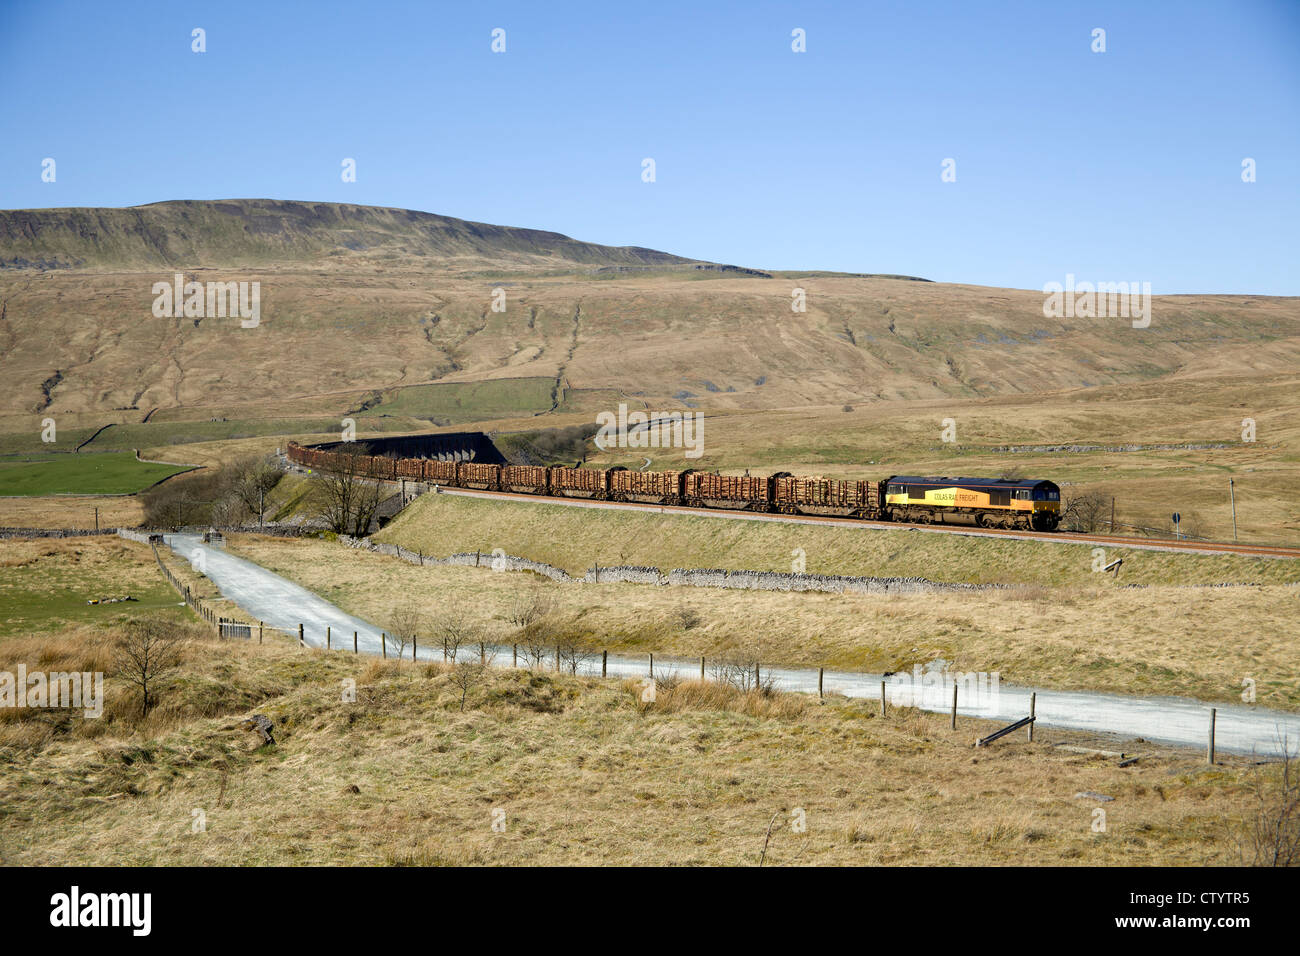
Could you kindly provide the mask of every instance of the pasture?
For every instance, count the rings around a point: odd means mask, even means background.
[[[129,451],[103,453],[27,455],[0,458],[0,496],[93,495],[114,495],[135,494],[161,481],[189,470],[189,466],[140,461]]]

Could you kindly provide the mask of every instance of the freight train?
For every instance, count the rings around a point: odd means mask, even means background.
[[[287,451],[289,460],[306,467],[332,472],[347,468],[364,477],[392,481],[404,479],[459,488],[563,497],[799,515],[821,515],[923,524],[942,523],[1052,531],[1059,525],[1061,509],[1059,486],[1047,480],[894,476],[878,481],[799,476],[784,472],[768,476],[734,476],[698,471],[632,471],[622,467],[603,469],[575,467],[485,464],[480,462],[377,456],[308,447],[291,442]]]

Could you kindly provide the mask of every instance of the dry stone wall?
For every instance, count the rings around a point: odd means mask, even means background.
[[[933,582],[920,577],[864,577],[716,569],[674,569],[667,573],[656,567],[646,566],[592,567],[580,579],[548,564],[498,552],[461,552],[442,558],[421,554],[395,545],[340,535],[337,540],[346,546],[395,557],[413,564],[482,567],[503,571],[527,571],[543,575],[555,581],[598,584],[629,583],[649,585],[785,591],[806,591],[826,593],[897,594],[972,591],[1000,588],[1004,586]]]

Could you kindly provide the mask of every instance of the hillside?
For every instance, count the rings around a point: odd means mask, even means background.
[[[260,417],[267,402],[304,399],[296,414],[337,416],[362,407],[444,421],[430,386],[494,380],[511,381],[488,417],[546,412],[558,406],[607,407],[621,396],[680,407],[758,409],[922,399],[967,399],[1157,381],[1167,377],[1248,376],[1294,370],[1300,363],[1300,301],[1240,295],[1156,297],[1151,327],[1136,330],[1123,318],[1044,318],[1042,293],[879,277],[759,272],[696,262],[648,249],[600,246],[541,231],[487,225],[411,211],[320,203],[232,200],[164,203],[127,209],[60,209],[0,213],[0,372],[7,383],[0,415],[93,414],[181,410],[181,418]],[[179,272],[196,281],[259,281],[262,320],[255,330],[215,317],[154,318],[151,288]],[[806,314],[790,309],[796,287],[807,293]]]
[[[127,208],[68,208],[0,211],[0,268],[95,269],[237,267],[275,262],[301,262],[330,258],[435,258],[447,263],[463,259],[540,267],[556,265],[674,267],[692,264],[692,260],[638,247],[617,248],[578,241],[558,233],[485,224],[409,210],[341,204],[251,199],[208,201],[172,201]]]
[[[1165,527],[1176,510],[1197,533],[1230,537],[1234,527],[1227,478],[1236,477],[1239,529],[1245,540],[1288,541],[1300,532],[1300,433],[1291,414],[1300,359],[1300,299],[1242,295],[1155,296],[1150,327],[1135,329],[1127,318],[1045,317],[1042,292],[926,282],[899,276],[771,272],[705,263],[639,248],[599,246],[543,231],[478,224],[420,212],[320,203],[230,200],[162,203],[128,209],[63,209],[0,213],[0,456],[143,449],[153,459],[202,465],[274,450],[290,435],[306,441],[337,436],[341,418],[355,418],[359,434],[398,433],[447,426],[521,431],[592,422],[597,411],[617,408],[696,409],[708,416],[702,467],[873,476],[885,473],[978,473],[1013,466],[1117,497],[1120,522],[1140,529]],[[260,282],[260,323],[252,329],[227,316],[154,317],[154,283],[187,280]],[[7,523],[91,526],[94,513],[80,500],[38,515],[22,504],[0,503]],[[642,466],[627,449],[595,456],[596,463]],[[939,441],[940,421],[959,421],[957,443]],[[58,421],[57,444],[39,440],[46,418]],[[1257,443],[1240,440],[1246,417],[1258,423]],[[681,459],[661,452],[655,467],[680,467]],[[806,312],[792,311],[793,293],[806,294]]]

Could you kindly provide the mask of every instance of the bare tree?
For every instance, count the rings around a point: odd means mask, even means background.
[[[551,613],[553,603],[549,594],[540,586],[534,585],[527,588],[521,588],[515,592],[510,606],[507,610],[507,620],[518,629],[525,629]]]
[[[240,525],[248,515],[242,503],[232,496],[228,496],[220,499],[212,504],[209,519],[211,524],[218,527]]]
[[[543,661],[548,653],[554,650],[558,628],[556,621],[549,615],[534,621],[522,629],[518,636],[518,643],[523,648],[526,666],[532,669],[542,669]]]
[[[273,459],[250,457],[233,462],[216,469],[208,468],[164,482],[141,495],[146,524],[151,527],[175,528],[199,524],[236,525],[258,515],[263,497],[282,476]]]
[[[1256,814],[1247,823],[1240,845],[1245,862],[1257,866],[1300,866],[1300,759],[1289,747],[1287,738],[1281,737],[1283,758],[1279,766],[1258,771],[1254,783],[1254,793],[1257,803]]]
[[[682,684],[683,678],[679,672],[673,669],[665,667],[657,667],[654,678],[656,690],[670,693]]]
[[[700,614],[696,609],[685,604],[681,604],[674,612],[673,617],[675,624],[683,630],[689,630],[699,625],[702,619]]]
[[[734,688],[744,694],[754,690],[764,693],[770,693],[774,688],[775,680],[769,669],[767,675],[762,674],[760,661],[757,655],[746,653],[741,653],[716,661],[711,668],[713,679],[717,682]]]
[[[464,659],[456,662],[451,672],[451,681],[454,687],[460,690],[460,711],[464,711],[467,695],[473,688],[486,681],[488,674],[488,667],[479,661],[468,659]]]
[[[185,635],[176,631],[173,626],[160,620],[129,621],[126,630],[114,646],[114,663],[119,673],[126,681],[141,691],[141,718],[146,717],[151,707],[157,703],[157,698],[170,682],[172,673],[179,664],[188,639]]]
[[[479,625],[470,611],[459,600],[450,600],[440,609],[433,628],[433,636],[442,642],[445,659],[455,662],[461,647],[477,640],[480,633]]]
[[[192,476],[181,476],[163,483],[143,493],[141,497],[144,513],[144,522],[148,527],[176,529],[189,525],[202,524],[208,521],[212,502],[216,495],[216,476],[200,473]]]
[[[362,537],[367,534],[382,499],[382,482],[367,478],[367,465],[363,458],[366,452],[365,446],[350,442],[339,450],[342,457],[337,466],[329,471],[317,471],[313,473],[311,494],[316,514],[336,533]]]
[[[593,660],[596,652],[587,644],[572,637],[566,637],[559,640],[556,645],[560,666],[571,674],[576,675],[581,668]]]
[[[554,649],[557,627],[553,615],[554,603],[550,594],[541,586],[536,584],[516,591],[512,603],[506,613],[507,620],[519,630],[515,641],[523,647],[526,666],[533,669],[539,669],[546,654]]]
[[[230,466],[230,496],[248,516],[260,517],[266,494],[273,489],[283,475],[274,457],[254,457],[241,458]]]
[[[1076,493],[1065,498],[1061,515],[1061,524],[1069,530],[1091,533],[1099,530],[1107,522],[1111,503],[1109,496],[1095,492]]]
[[[424,615],[415,604],[409,602],[396,607],[390,612],[388,622],[388,634],[390,639],[396,646],[398,659],[402,658],[406,646],[415,642],[421,632],[425,630],[426,622]]]

